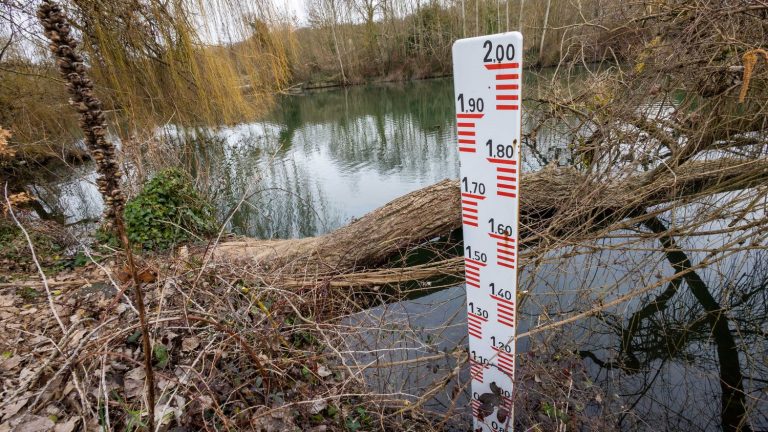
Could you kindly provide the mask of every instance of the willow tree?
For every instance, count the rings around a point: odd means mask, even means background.
[[[171,2],[155,0],[68,0],[62,5],[71,19],[75,36],[82,41],[86,63],[92,72],[96,91],[114,114],[112,126],[127,126],[125,135],[153,126],[168,123],[231,123],[251,118],[267,109],[272,94],[288,85],[294,49],[289,21],[269,2],[175,0]],[[47,90],[57,85],[54,72],[42,61],[45,44],[29,24],[33,22],[34,6],[3,0],[4,7],[0,19],[9,30],[8,47],[3,48],[3,74],[40,81]],[[55,125],[55,111],[39,118]],[[5,89],[4,93],[11,94],[13,89]],[[252,26],[257,21],[262,25]]]
[[[273,36],[269,4],[254,9],[245,2],[228,1],[223,4],[193,1],[162,2],[154,0],[112,1],[107,0],[73,0],[71,6],[75,22],[79,22],[97,81],[107,88],[116,106],[128,110],[136,117],[163,115],[167,118],[173,113],[194,119],[230,122],[240,120],[254,114],[260,108],[246,100],[246,90],[275,91],[286,84],[289,72],[286,59],[289,46],[281,42],[286,38]],[[254,21],[243,18],[255,15],[262,17],[262,27],[249,26]],[[248,53],[236,47],[244,44],[248,46]]]

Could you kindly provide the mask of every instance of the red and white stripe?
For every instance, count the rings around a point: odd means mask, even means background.
[[[485,196],[465,192],[461,194],[462,212],[462,221],[465,226],[478,227],[478,209],[479,201],[485,200]]]
[[[473,313],[468,313],[468,329],[469,335],[477,338],[482,340],[482,327],[485,322],[487,322],[487,319]]]
[[[460,152],[474,153],[477,151],[476,142],[476,122],[485,115],[481,113],[459,113],[457,116],[457,125],[458,147]]]
[[[489,236],[497,240],[497,264],[503,267],[514,269],[516,264],[515,239],[507,236],[493,233],[489,233]]]
[[[465,257],[465,278],[466,284],[475,288],[480,288],[480,270],[487,265],[485,263],[470,259]]]
[[[479,418],[480,416],[480,408],[482,404],[479,400],[475,399],[472,399],[471,404],[473,417]]]
[[[489,366],[485,366],[478,362],[474,360],[470,359],[470,374],[473,379],[479,381],[477,382],[483,383],[483,376],[484,370]]]
[[[514,354],[507,352],[496,347],[492,348],[498,353],[496,360],[497,365],[500,370],[505,373],[512,378],[514,378],[515,362],[515,358]]]
[[[517,166],[517,162],[514,160],[495,158],[487,158],[487,160],[496,166],[497,195],[511,198],[515,198],[517,195],[518,185]]]
[[[502,401],[501,406],[504,407],[510,412],[512,411],[513,404],[514,402],[512,398],[510,397],[502,396]]]
[[[516,62],[502,63],[484,65],[487,70],[496,71],[496,84],[495,88],[496,92],[496,110],[501,111],[518,111],[520,108],[520,63]]]
[[[491,298],[497,302],[497,321],[502,324],[512,328],[514,328],[515,324],[515,305],[514,301],[509,300],[496,296],[491,295]]]

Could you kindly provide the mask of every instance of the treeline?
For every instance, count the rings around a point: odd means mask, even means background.
[[[140,138],[136,134],[167,123],[207,125],[248,121],[265,113],[275,92],[290,85],[290,69],[287,58],[292,37],[285,19],[278,17],[272,4],[267,1],[224,0],[207,5],[209,9],[194,1],[167,2],[160,0],[59,0],[70,19],[73,34],[85,59],[85,65],[95,84],[95,92],[104,103],[112,130],[125,141]],[[76,120],[67,104],[66,84],[57,71],[35,13],[36,2],[18,2],[14,0],[0,0],[0,125],[13,130],[13,142],[23,144],[20,155],[57,154],[58,141],[75,141],[79,134]],[[257,23],[271,23],[268,31],[261,31]]]
[[[598,19],[607,6],[615,6],[615,2],[588,0],[577,2],[562,0],[323,0],[307,4],[309,25],[295,31],[297,51],[292,73],[293,81],[307,83],[357,83],[374,79],[393,80],[430,77],[451,74],[451,45],[457,39],[520,29],[525,35],[526,60],[528,65],[545,66],[556,64],[571,46],[573,38],[583,35],[585,28],[579,25]],[[605,52],[605,46],[594,46],[587,52],[580,51],[577,55],[596,59]]]

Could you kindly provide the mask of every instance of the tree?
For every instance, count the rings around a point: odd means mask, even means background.
[[[543,56],[546,38],[546,34],[549,23],[549,19],[551,7],[551,0],[547,0],[544,16],[540,40],[538,55],[538,64],[541,65],[543,64]]]

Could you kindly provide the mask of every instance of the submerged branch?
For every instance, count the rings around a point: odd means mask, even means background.
[[[751,429],[746,422],[746,398],[743,385],[743,377],[740,366],[739,353],[734,337],[729,328],[728,319],[724,310],[711,294],[706,284],[701,278],[696,271],[689,271],[694,266],[687,255],[677,244],[662,221],[655,216],[642,222],[646,227],[659,236],[659,240],[663,246],[665,255],[676,273],[683,273],[683,278],[694,296],[706,311],[706,319],[710,326],[713,338],[717,348],[720,372],[720,382],[722,394],[721,407],[722,428],[727,431],[750,431]]]

